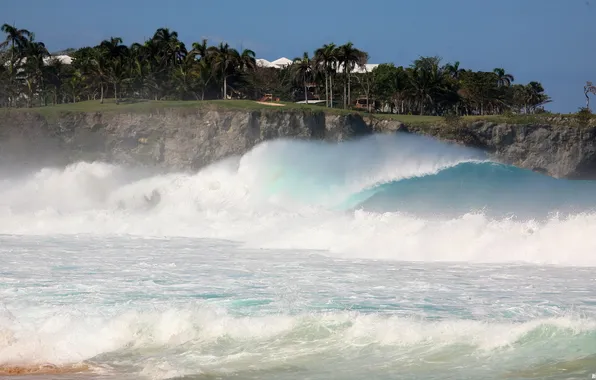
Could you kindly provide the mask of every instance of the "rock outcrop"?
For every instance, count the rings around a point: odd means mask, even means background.
[[[36,166],[61,165],[81,160],[99,160],[134,165],[141,165],[180,170],[195,170],[225,157],[244,153],[260,142],[281,137],[324,140],[334,142],[374,133],[392,133],[397,131],[422,134],[483,149],[499,161],[562,178],[581,179],[596,179],[596,127],[572,127],[544,125],[518,125],[477,122],[459,126],[421,125],[407,126],[397,121],[377,119],[364,119],[357,115],[339,115],[305,111],[289,110],[254,111],[223,109],[168,108],[144,112],[62,113],[55,117],[45,117],[36,112],[16,111],[3,111],[0,115],[0,164],[13,163]]]
[[[135,165],[155,166],[179,170],[189,169],[194,170],[231,155],[243,154],[262,141],[281,137],[338,141],[372,133],[372,129],[358,115],[334,115],[321,113],[272,111],[268,112],[233,110],[206,110],[171,108],[142,113],[65,113],[52,120],[32,112],[8,112],[0,117],[0,162],[15,162],[37,166],[41,164],[60,165],[80,160],[97,160]]]
[[[450,141],[482,149],[489,153],[495,160],[549,175],[557,178],[580,179],[596,179],[596,127],[589,127],[515,124],[500,124],[488,122],[477,122],[455,126],[426,126],[422,125],[408,126],[398,122],[388,121],[381,121],[373,125],[373,130],[378,132],[399,131],[429,135],[446,141]]]

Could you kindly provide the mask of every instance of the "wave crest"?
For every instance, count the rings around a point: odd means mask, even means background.
[[[595,250],[596,216],[593,210],[595,182],[558,180],[514,167],[489,162],[477,151],[416,136],[377,136],[339,144],[282,140],[265,142],[241,157],[232,157],[195,173],[147,174],[104,163],[77,163],[62,169],[44,169],[23,179],[5,178],[0,184],[0,233],[24,235],[73,234],[128,234],[144,236],[178,236],[237,240],[248,247],[322,250],[334,255],[381,259],[437,261],[513,261],[573,265],[596,265],[591,253]]]
[[[137,310],[109,316],[83,314],[71,311],[64,311],[48,318],[38,318],[35,323],[22,326],[18,324],[0,325],[3,334],[9,333],[16,337],[11,343],[0,345],[0,364],[7,366],[32,366],[49,364],[60,367],[81,363],[93,365],[95,357],[102,356],[126,357],[127,352],[148,352],[157,350],[168,353],[169,358],[182,361],[180,367],[188,367],[187,357],[219,353],[219,357],[211,357],[213,369],[244,359],[232,353],[244,348],[264,363],[276,361],[281,353],[294,360],[300,357],[354,350],[358,351],[358,347],[373,346],[397,353],[415,350],[422,356],[431,356],[442,350],[457,356],[458,352],[463,356],[473,352],[477,355],[493,355],[504,347],[527,348],[539,348],[547,343],[552,347],[554,341],[567,342],[574,339],[587,342],[594,338],[596,331],[595,320],[570,317],[537,319],[526,322],[485,322],[466,320],[425,321],[414,318],[342,312],[294,315],[278,315],[245,317],[229,315],[225,310],[204,307],[150,311]],[[454,347],[467,347],[464,351],[453,350]],[[557,350],[553,350],[550,355],[557,355]]]

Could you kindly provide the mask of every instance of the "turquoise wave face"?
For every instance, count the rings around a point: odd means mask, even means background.
[[[282,204],[298,203],[337,211],[360,209],[376,212],[407,212],[421,217],[461,215],[465,213],[478,212],[497,217],[544,218],[554,213],[564,214],[593,211],[596,207],[596,181],[575,181],[558,179],[528,170],[488,161],[484,153],[467,148],[443,143],[418,136],[398,134],[387,136],[377,136],[339,144],[287,141],[283,140],[264,143],[242,158],[242,167],[258,194]]]
[[[596,209],[596,181],[575,181],[558,179],[512,166],[489,162],[465,162],[443,170],[435,174],[389,182],[377,185],[352,195],[340,207],[347,209],[359,208],[371,211],[385,212],[390,211],[401,211],[419,214],[458,214],[477,211],[500,216],[513,215],[520,217],[542,217],[555,212],[565,213],[578,212],[587,212]]]
[[[394,135],[375,135],[360,139],[336,144],[321,142],[286,140],[276,140],[263,143],[242,157],[239,164],[239,173],[258,197],[275,198],[281,202],[296,202],[333,209],[342,208],[342,202],[374,184],[437,172],[441,168],[452,166],[460,162],[484,159],[484,153],[468,148],[443,143],[429,138],[404,134]]]

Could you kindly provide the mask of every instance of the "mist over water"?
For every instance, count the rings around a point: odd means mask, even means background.
[[[20,173],[14,167],[0,171],[0,295],[0,365],[89,364],[97,377],[166,379],[178,376],[290,379],[307,378],[456,378],[560,378],[571,375],[583,378],[596,370],[595,280],[591,268],[596,266],[596,182],[562,180],[491,161],[480,151],[407,134],[378,135],[339,144],[289,140],[266,141],[241,157],[232,157],[195,172],[162,173],[99,162],[80,162],[64,167],[48,167]]]

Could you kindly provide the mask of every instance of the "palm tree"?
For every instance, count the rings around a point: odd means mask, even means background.
[[[460,63],[461,62],[457,61],[453,63],[449,63],[444,66],[444,71],[446,75],[455,80],[459,80],[460,76],[463,71],[465,71],[464,69],[460,69]]]
[[[100,90],[100,103],[103,104],[104,100],[104,85],[108,79],[108,69],[109,62],[104,52],[99,48],[95,48],[90,53],[90,64],[88,68],[89,72],[96,83],[99,84]]]
[[[194,64],[196,63],[192,55],[188,55],[180,65],[175,67],[173,80],[174,78],[176,90],[184,99],[188,94],[192,94],[198,101],[199,98],[194,85]]]
[[[169,28],[159,28],[153,36],[152,41],[159,47],[160,55],[165,65],[166,66],[173,67],[177,64],[181,64],[187,53],[185,45],[178,38],[178,33],[175,31],[170,31]]]
[[[544,89],[541,83],[533,81],[526,85],[527,102],[531,109],[533,114],[536,110],[536,108],[542,105],[551,101],[550,97],[544,93]]]
[[[511,85],[514,81],[514,77],[510,74],[506,73],[504,69],[502,68],[496,68],[492,71],[496,74],[497,78],[497,85],[500,87],[510,87]]]
[[[165,74],[166,69],[163,65],[159,56],[159,48],[154,40],[149,40],[142,44],[136,43],[131,45],[129,53],[131,77],[134,89],[143,97],[150,98],[158,100],[160,91],[159,78]]]
[[[339,65],[341,65],[346,76],[346,80],[344,83],[344,108],[351,103],[351,73],[356,66],[364,66],[368,60],[368,54],[355,48],[351,42],[350,42],[338,47],[336,52]]]
[[[10,45],[10,54],[8,78],[9,78],[8,89],[8,93],[16,92],[16,89],[13,88],[16,77],[15,66],[17,60],[22,55],[22,51],[27,42],[27,38],[32,38],[32,33],[25,29],[18,29],[13,25],[3,24],[0,30],[7,34],[5,41],[0,43],[0,50],[5,48]],[[9,96],[9,105],[12,101],[16,106],[16,96]]]
[[[205,93],[211,81],[214,77],[213,69],[209,61],[205,58],[200,60],[195,66],[193,73],[195,78],[197,88],[201,93],[200,101],[205,99]]]
[[[337,61],[337,56],[336,45],[332,43],[324,45],[320,48],[315,51],[314,59],[317,66],[318,67],[322,66],[325,77],[326,106],[329,107],[329,106],[333,107],[333,85],[332,81],[333,75]]]
[[[462,99],[461,95],[461,78],[465,71],[463,68],[460,68],[460,61],[456,61],[453,63],[447,63],[443,68],[443,72],[446,77],[447,87],[449,86],[448,95],[451,99],[452,104],[448,107],[453,109],[456,115],[460,115],[460,108]]]
[[[43,87],[44,59],[49,56],[49,54],[45,46],[42,42],[37,42],[33,40],[33,36],[31,35],[24,45],[23,50],[24,53],[27,58],[25,65],[25,82],[27,86],[28,93],[27,102],[27,107],[32,107],[33,96],[38,89],[42,91],[42,98],[43,96]]]
[[[308,92],[307,90],[309,81],[312,79],[313,71],[313,67],[311,59],[309,57],[307,52],[304,52],[302,58],[295,58],[292,65],[293,75],[295,80],[300,83],[304,86],[304,95],[306,104],[308,104]]]
[[[393,83],[392,83],[394,91],[393,96],[393,101],[397,108],[398,106],[399,112],[397,113],[406,114],[406,104],[411,86],[410,85],[410,80],[408,76],[408,72],[401,66],[396,68],[395,76],[393,78]]]
[[[123,40],[119,37],[111,37],[109,40],[105,40],[100,43],[99,48],[103,50],[105,55],[110,58],[115,58],[126,54],[128,50],[127,46],[122,44]]]
[[[249,49],[244,49],[240,55],[238,63],[241,70],[248,71],[254,70],[256,67],[256,56],[255,52]]]
[[[441,60],[437,57],[421,57],[415,61],[408,70],[413,98],[418,104],[420,115],[424,115],[429,105],[434,108],[444,84],[444,74],[439,64]]]
[[[115,103],[119,104],[118,92],[118,88],[123,81],[127,79],[127,62],[125,56],[119,56],[109,61],[107,73],[107,79],[111,82],[113,86]]]
[[[52,91],[52,103],[57,105],[58,101],[58,95],[64,84],[64,79],[66,75],[67,66],[63,64],[60,60],[55,58],[50,58],[44,68],[44,83],[48,83],[51,93]]]
[[[137,94],[143,98],[155,98],[157,101],[157,91],[151,91],[151,89],[155,90],[157,81],[156,77],[159,72],[159,63],[151,53],[150,47],[145,44],[133,43],[129,50],[129,65],[132,87]]]
[[[68,92],[72,99],[72,103],[76,103],[83,85],[85,79],[83,74],[79,71],[75,71],[68,79],[63,85]],[[54,94],[57,95],[57,93]],[[56,102],[56,100],[53,101]]]
[[[109,81],[113,85],[115,102],[119,104],[118,93],[118,85],[122,83],[126,76],[127,66],[127,61],[129,50],[127,46],[122,44],[122,38],[118,37],[111,37],[110,40],[103,40],[99,46],[99,53],[102,57],[98,57],[98,66],[100,61],[106,65],[103,67],[101,75]],[[103,85],[102,87],[102,102],[103,100]]]
[[[14,64],[15,58],[17,51],[22,51],[28,40],[32,36],[31,32],[25,29],[18,29],[14,26],[7,24],[3,24],[0,30],[7,34],[5,41],[0,43],[0,49],[3,49],[10,45],[11,57],[11,64]],[[12,66],[11,69],[12,72]]]
[[[192,43],[192,50],[188,52],[188,56],[193,60],[193,68],[192,72],[194,83],[201,95],[199,99],[204,100],[206,91],[210,83],[214,76],[214,66],[213,62],[216,55],[215,53],[216,49],[209,47],[207,39],[203,39],[200,43],[196,42]],[[255,53],[247,50],[242,53],[240,60],[248,67],[252,67],[256,66]],[[197,56],[200,57],[197,62]]]
[[[96,97],[98,90],[102,94],[101,101],[103,101],[103,79],[102,77],[96,68],[100,56],[99,47],[85,47],[78,50],[71,55],[72,61],[71,68],[74,73],[78,72],[80,75],[81,83],[81,87],[84,87],[87,92],[87,98],[90,99]],[[102,67],[105,66],[103,63],[104,58],[102,56]]]
[[[221,73],[223,82],[223,99],[227,101],[227,78],[234,74],[234,70],[240,62],[240,55],[237,50],[232,48],[226,43],[221,43],[217,48],[213,47],[211,49],[210,54],[213,54],[213,69]]]
[[[208,39],[203,39],[201,43],[196,42],[192,43],[192,49],[188,54],[194,56],[192,57],[200,56],[201,59],[206,59],[209,51],[207,40]]]

